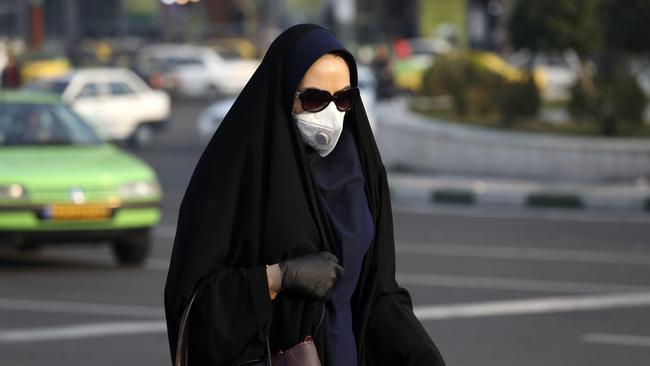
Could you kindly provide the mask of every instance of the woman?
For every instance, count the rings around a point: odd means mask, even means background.
[[[392,217],[386,175],[361,101],[356,98],[357,75],[354,59],[328,30],[314,25],[298,25],[286,30],[273,42],[259,67],[237,99],[200,158],[181,204],[173,252],[165,290],[165,304],[171,353],[174,357],[180,318],[184,308],[195,289],[201,289],[192,308],[189,324],[189,365],[235,365],[263,356],[267,335],[273,352],[289,348],[312,335],[323,365],[445,365],[439,352],[413,313],[409,294],[396,283]]]

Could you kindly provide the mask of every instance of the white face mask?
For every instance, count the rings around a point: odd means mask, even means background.
[[[334,149],[342,131],[345,113],[338,110],[334,102],[331,102],[324,110],[317,112],[303,112],[295,114],[293,116],[303,141],[315,149],[323,157],[327,155]]]

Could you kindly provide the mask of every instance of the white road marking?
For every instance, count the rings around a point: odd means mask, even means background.
[[[611,345],[632,346],[646,347],[650,347],[650,337],[648,336],[625,335],[617,334],[589,333],[586,333],[581,338],[582,342],[587,343],[607,344]]]
[[[80,254],[78,253],[66,252],[65,254],[57,253],[47,253],[46,255],[26,253],[21,253],[1,253],[3,258],[13,260],[28,260],[47,261],[47,263],[56,263],[60,265],[81,266],[91,266],[99,268],[106,268],[108,269],[119,268],[111,259],[110,254],[104,255],[105,254],[85,253]],[[144,269],[155,271],[168,271],[170,261],[168,258],[148,257],[143,266]],[[137,266],[129,269],[138,270]]]
[[[26,300],[20,299],[0,298],[0,310],[41,312],[60,313],[85,314],[114,316],[155,317],[159,317],[164,316],[163,307],[126,305],[100,304],[95,303],[73,302],[65,302],[41,300]]]
[[[641,293],[615,294],[580,296],[552,297],[515,300],[495,301],[440,305],[418,306],[414,308],[415,315],[421,320],[438,320],[481,317],[506,316],[529,314],[537,314],[563,312],[571,312],[633,307],[645,307],[650,306],[650,291]]]
[[[98,323],[91,323],[26,329],[0,330],[0,343],[16,343],[46,341],[58,340],[81,339],[92,337],[141,334],[152,333],[157,334],[166,332],[166,321],[156,320],[154,321],[114,322]]]
[[[483,258],[545,261],[616,264],[650,265],[650,254],[644,253],[637,253],[606,251],[536,248],[504,246],[451,244],[442,244],[415,242],[408,242],[398,241],[396,245],[395,252],[409,254]]]
[[[441,305],[419,306],[414,307],[414,313],[421,321],[534,314],[601,310],[621,308],[650,306],[650,292],[636,293],[582,296],[551,297],[515,300],[481,302]],[[95,323],[24,329],[0,330],[0,343],[13,343],[82,338],[126,334],[159,333],[165,332],[165,322],[161,320]],[[163,309],[148,307],[81,303],[67,303],[44,301],[0,299],[0,309],[32,311],[81,313],[101,315],[143,315],[160,317]],[[641,344],[645,345],[646,340],[638,338],[607,337],[591,335],[585,338],[585,342],[604,342],[606,338],[608,343],[623,342]]]
[[[553,281],[526,279],[466,276],[431,274],[397,273],[397,279],[400,284],[407,285],[442,287],[476,288],[506,290],[554,292],[580,293],[637,292],[650,291],[650,287],[616,284],[591,283],[587,282]]]
[[[451,217],[490,218],[521,220],[519,219],[533,220],[566,221],[601,223],[639,223],[646,224],[650,223],[650,215],[644,212],[622,211],[613,210],[609,211],[582,210],[568,211],[565,209],[515,209],[503,207],[485,207],[473,206],[469,207],[435,206],[431,204],[407,204],[400,202],[392,203],[393,212],[399,212],[426,215],[437,215]]]

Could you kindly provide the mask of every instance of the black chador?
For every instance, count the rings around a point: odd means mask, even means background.
[[[195,288],[201,288],[189,319],[189,365],[229,366],[261,357],[265,350],[265,337],[269,334],[272,351],[289,348],[313,333],[321,317],[323,307],[321,303],[290,292],[280,294],[274,301],[269,298],[265,265],[308,254],[325,251],[340,255],[333,224],[311,168],[310,149],[302,142],[292,117],[292,106],[296,87],[311,64],[324,54],[335,51],[343,54],[350,67],[351,85],[357,85],[357,74],[353,58],[328,30],[314,25],[297,25],[282,33],[271,45],[259,67],[241,93],[200,157],[181,203],[171,262],[165,288],[165,307],[171,353],[175,354],[179,323],[183,310]],[[344,126],[356,149],[373,230],[372,240],[365,253],[351,300],[352,320],[359,365],[423,366],[444,365],[438,350],[414,314],[410,294],[395,281],[395,255],[392,216],[386,174],[362,103],[358,102],[345,116]],[[313,337],[323,364],[327,366],[345,366],[332,364],[327,322],[323,322]]]

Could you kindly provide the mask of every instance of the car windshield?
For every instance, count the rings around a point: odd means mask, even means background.
[[[62,105],[32,104],[22,103],[10,104],[0,103],[0,146],[47,145],[83,145],[100,144],[101,140],[95,133],[82,119],[69,109]]]

